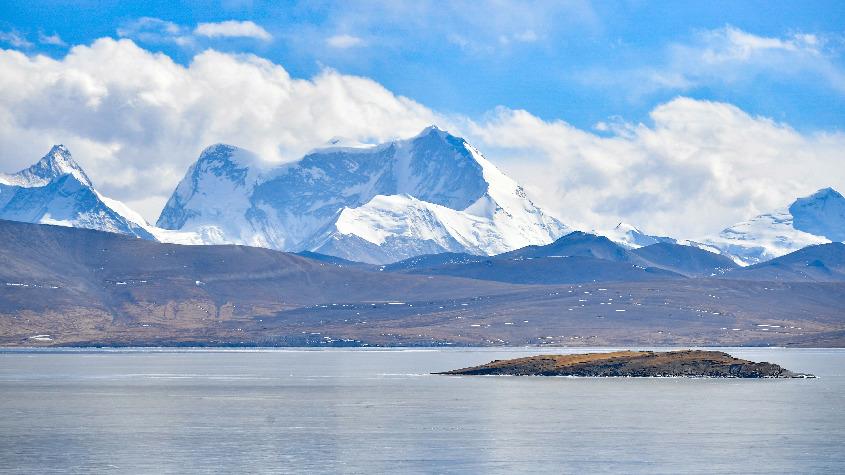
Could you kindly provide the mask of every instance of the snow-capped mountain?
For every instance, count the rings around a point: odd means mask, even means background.
[[[613,230],[596,233],[607,237],[611,240],[629,249],[635,249],[658,243],[668,243],[675,244],[679,241],[670,237],[651,235],[647,234],[631,224],[620,222]]]
[[[31,167],[10,175],[0,174],[0,219],[78,227],[127,234],[147,239],[184,244],[244,244],[295,252],[310,251],[362,262],[384,264],[424,254],[457,253],[492,256],[531,245],[545,245],[572,230],[533,205],[519,185],[505,175],[464,140],[431,126],[414,138],[377,145],[336,146],[311,152],[299,161],[272,168],[263,167],[259,158],[247,151],[228,145],[209,146],[189,169],[164,208],[155,227],[125,205],[100,194],[64,145],[58,145]],[[623,222],[604,235],[631,250],[659,243],[690,245],[728,256],[742,266],[761,262],[813,245],[845,241],[845,197],[830,187],[799,199],[787,207],[726,228],[718,234],[690,241],[651,235]]]
[[[495,254],[532,244],[547,244],[568,230],[556,219],[544,213],[527,198],[522,188],[485,159],[477,150],[462,139],[431,126],[415,137],[374,146],[334,147],[313,151],[299,161],[263,171],[254,155],[230,145],[216,145],[206,149],[188,171],[163,210],[157,224],[161,228],[194,233],[207,243],[239,243],[290,251],[313,251],[365,262],[387,263],[418,255],[442,252],[466,252],[476,254]]]
[[[147,239],[155,239],[142,218],[120,202],[101,195],[93,186],[89,178],[63,145],[56,145],[47,154],[31,167],[10,175],[0,174],[0,219],[85,228],[132,235]]]
[[[777,210],[734,225],[723,230],[719,234],[692,241],[693,245],[702,244],[714,247],[726,254],[733,256],[740,262],[745,265],[758,263],[784,255],[811,245],[845,241],[845,198],[833,188],[824,188],[809,196],[797,199],[789,207]]]

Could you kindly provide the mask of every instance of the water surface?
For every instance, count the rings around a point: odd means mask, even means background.
[[[55,471],[137,473],[225,472],[450,473],[843,473],[845,467],[845,349],[728,349],[735,356],[778,363],[790,370],[817,374],[818,380],[762,380],[498,377],[438,377],[428,373],[543,352],[584,352],[579,350],[497,349],[391,350],[7,350],[0,352],[0,471],[36,473]]]

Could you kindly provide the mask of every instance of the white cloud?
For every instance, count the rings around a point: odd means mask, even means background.
[[[66,46],[66,44],[58,34],[59,33],[55,33],[51,35],[47,35],[43,32],[39,32],[39,43],[44,44],[58,46]]]
[[[152,17],[142,17],[124,23],[117,31],[118,36],[149,44],[173,43],[183,47],[192,48],[197,46],[198,41],[209,38],[234,38],[241,37],[252,38],[264,41],[269,41],[273,38],[265,29],[251,21],[226,21],[214,23],[200,23],[193,29],[173,22]]]
[[[252,21],[241,21],[229,20],[227,21],[212,23],[199,23],[194,30],[194,34],[209,37],[241,37],[252,38],[264,41],[268,41],[272,40],[272,35],[263,28]]]
[[[13,50],[0,51],[0,151],[0,171],[11,172],[30,165],[55,143],[65,143],[102,191],[135,207],[148,219],[154,220],[167,197],[203,148],[219,141],[252,149],[268,161],[292,160],[338,136],[364,141],[414,135],[431,123],[448,124],[447,120],[408,98],[397,96],[372,80],[326,70],[309,80],[291,78],[283,67],[252,55],[226,54],[210,50],[197,54],[186,68],[165,55],[146,51],[128,39],[116,40],[103,38],[88,46],[74,46],[60,61],[44,56],[28,56]]]
[[[703,47],[697,56],[710,63],[715,63],[739,61],[749,61],[754,55],[775,52],[786,52],[813,55],[819,55],[820,40],[816,35],[808,34],[794,34],[786,38],[761,37],[741,30],[734,27],[729,26],[724,28],[705,32],[700,36]]]
[[[785,205],[797,197],[827,186],[843,189],[845,182],[845,134],[804,134],[768,118],[751,116],[731,104],[679,98],[655,108],[651,113],[652,125],[619,122],[598,124],[597,129],[611,134],[600,136],[574,127],[562,121],[545,121],[525,111],[500,109],[481,122],[473,123],[469,128],[490,154],[519,181],[523,182],[539,203],[556,213],[566,221],[587,228],[608,228],[623,220],[642,227],[647,231],[685,237],[694,237],[716,231],[730,224]]]
[[[358,46],[362,46],[365,42],[360,37],[344,34],[336,35],[327,38],[326,43],[333,48],[344,49]]]
[[[31,48],[33,45],[25,36],[14,30],[6,32],[0,31],[0,42],[7,43],[16,48]]]

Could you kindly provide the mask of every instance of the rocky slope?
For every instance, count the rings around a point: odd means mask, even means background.
[[[188,246],[159,243],[121,234],[0,220],[0,345],[258,345],[281,346],[314,345],[492,345],[643,346],[762,345],[827,347],[845,345],[845,282],[764,282],[692,278],[619,282],[620,273],[607,273],[611,281],[548,285],[519,285],[434,275],[406,275],[358,267],[347,262],[312,255],[320,260],[266,249],[229,245]],[[621,264],[587,257],[599,263]],[[510,262],[540,262],[541,258]]]

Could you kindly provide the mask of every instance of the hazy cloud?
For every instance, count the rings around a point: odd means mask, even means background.
[[[670,44],[664,51],[662,60],[653,66],[619,70],[593,69],[579,74],[583,83],[607,87],[625,87],[633,96],[640,96],[660,91],[674,91],[683,92],[713,84],[728,85],[745,85],[751,87],[762,73],[771,78],[820,81],[840,94],[845,93],[845,71],[839,61],[841,38],[827,37],[806,33],[795,33],[782,37],[768,37],[756,35],[731,26],[696,32],[689,42]]]
[[[172,22],[152,17],[142,17],[127,22],[117,29],[118,36],[131,39],[142,42],[155,44],[160,43],[174,43],[181,46],[189,46],[194,44],[194,40],[190,32],[187,28]]]
[[[241,21],[229,20],[227,21],[212,23],[199,23],[194,30],[194,34],[202,36],[215,38],[218,37],[237,37],[252,38],[264,41],[268,41],[272,40],[272,35],[263,28],[252,21]]]
[[[185,47],[195,47],[199,41],[216,38],[251,38],[263,41],[269,41],[273,38],[265,29],[251,21],[227,21],[212,23],[200,23],[194,29],[173,22],[152,17],[143,17],[126,22],[117,30],[118,36],[144,43],[156,44],[165,43],[172,43]]]
[[[7,43],[16,48],[31,48],[33,45],[25,36],[15,30],[11,30],[6,32],[0,31],[0,42]]]
[[[327,38],[326,43],[333,48],[344,49],[363,45],[364,43],[363,39],[355,36],[344,34],[340,34]]]
[[[59,35],[55,33],[51,35],[47,35],[43,32],[39,32],[39,43],[44,44],[56,46],[66,46],[66,44]]]

